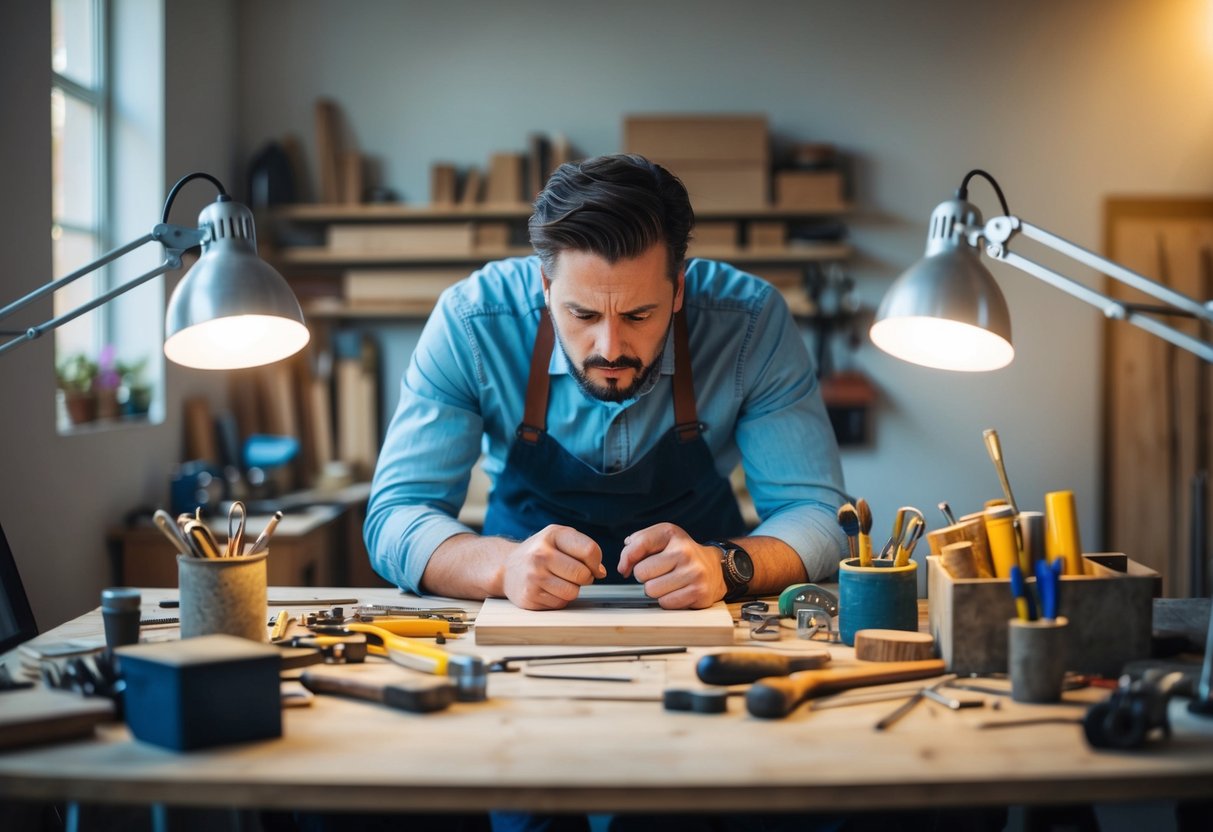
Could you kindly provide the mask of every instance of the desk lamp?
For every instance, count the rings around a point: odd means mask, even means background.
[[[164,247],[164,260],[154,269],[108,291],[70,311],[20,332],[0,333],[17,336],[0,345],[0,354],[37,338],[161,274],[181,267],[183,252],[200,245],[202,254],[173,292],[167,307],[164,351],[167,358],[181,365],[202,369],[234,369],[258,366],[283,359],[301,350],[310,340],[300,307],[284,278],[257,255],[253,217],[248,208],[232,200],[218,180],[206,173],[191,173],[179,180],[167,195],[160,223],[142,237],[105,254],[71,274],[47,284],[0,309],[0,321],[30,303],[155,240]],[[197,229],[167,224],[172,204],[183,185],[196,178],[206,179],[220,191],[216,200],[201,211]]]
[[[897,279],[882,299],[869,335],[878,348],[900,359],[932,368],[962,371],[991,371],[1006,366],[1013,358],[1010,318],[1005,299],[980,257],[979,243],[984,242],[986,255],[1015,267],[1102,310],[1106,317],[1128,322],[1213,363],[1213,345],[1178,330],[1152,316],[1183,315],[1213,323],[1213,301],[1200,302],[1012,215],[999,185],[987,172],[977,169],[966,174],[954,198],[938,204],[931,217],[925,256]],[[1009,244],[1020,234],[1163,302],[1165,306],[1136,304],[1114,299],[1012,251]],[[1213,615],[1211,611],[1203,665],[1190,711],[1213,717]],[[998,197],[1002,214],[983,224],[979,210],[967,200],[968,183],[975,175],[987,179]]]
[[[904,360],[932,368],[965,371],[987,371],[1005,367],[1013,358],[1010,318],[1005,299],[980,257],[982,242],[987,256],[1011,265],[1102,310],[1107,318],[1127,321],[1213,363],[1213,345],[1178,330],[1154,317],[1162,315],[1184,315],[1213,323],[1213,301],[1202,303],[1010,214],[1004,195],[995,180],[983,170],[971,170],[964,178],[954,198],[938,204],[931,217],[925,257],[902,274],[885,294],[870,330],[871,340],[882,350]],[[1012,251],[1012,244],[1020,234],[1163,302],[1165,306],[1138,304],[1112,298]],[[979,210],[967,200],[968,183],[976,175],[988,180],[997,194],[1003,214],[983,223]]]

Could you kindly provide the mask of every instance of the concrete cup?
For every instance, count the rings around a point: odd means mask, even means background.
[[[267,551],[251,556],[209,559],[178,555],[181,634],[183,638],[214,634],[226,634],[264,643],[267,639]]]

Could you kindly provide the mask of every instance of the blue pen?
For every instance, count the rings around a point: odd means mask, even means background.
[[[1026,591],[1025,580],[1019,565],[1015,564],[1010,569],[1010,584],[1016,607],[1018,618],[1023,621],[1033,620],[1034,612]]]
[[[1049,621],[1057,617],[1058,603],[1059,569],[1064,563],[1063,559],[1058,559],[1051,564],[1044,561],[1038,561],[1035,565],[1035,572],[1037,580],[1037,586],[1041,597],[1042,617]]]

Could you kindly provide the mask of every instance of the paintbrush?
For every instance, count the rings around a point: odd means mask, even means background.
[[[837,516],[838,522],[848,539],[850,557],[853,561],[859,557],[857,538],[860,525],[857,511],[854,504],[846,502],[838,509]]]
[[[859,545],[859,559],[861,567],[870,567],[872,563],[872,551],[870,533],[873,521],[871,508],[865,499],[861,498],[855,504],[858,517],[859,529],[858,541]]]

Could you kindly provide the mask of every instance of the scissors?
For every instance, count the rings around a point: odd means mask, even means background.
[[[244,547],[244,537],[247,514],[245,505],[241,500],[237,500],[232,503],[228,513],[228,539],[224,557],[237,557],[242,556]]]

